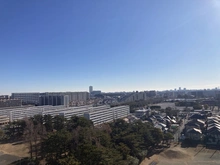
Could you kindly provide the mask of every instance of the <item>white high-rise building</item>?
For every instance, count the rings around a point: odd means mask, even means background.
[[[91,94],[93,91],[93,86],[89,86],[89,93]]]

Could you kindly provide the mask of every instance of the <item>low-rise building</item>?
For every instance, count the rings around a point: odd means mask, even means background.
[[[135,116],[138,118],[140,118],[144,116],[149,117],[151,114],[151,110],[149,109],[143,109],[141,110],[136,110],[135,112]]]
[[[9,116],[5,115],[0,115],[0,125],[7,124],[9,123]]]
[[[206,137],[206,144],[209,145],[213,146],[218,147],[220,146],[220,117],[218,116],[214,116],[216,117],[208,117],[207,120],[206,124],[207,122]]]
[[[17,99],[0,99],[0,107],[10,107],[21,106],[22,104],[21,100]]]
[[[190,128],[192,129],[187,130],[186,134],[186,138],[193,140],[199,140],[197,141],[202,140],[203,136],[202,131],[200,129],[194,128]]]

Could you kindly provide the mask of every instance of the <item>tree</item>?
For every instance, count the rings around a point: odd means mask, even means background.
[[[202,105],[198,104],[195,104],[193,107],[194,110],[198,110],[202,109]]]
[[[70,150],[71,135],[68,131],[64,130],[60,130],[62,131],[53,132],[55,133],[50,133],[47,137],[42,143],[42,151],[46,159],[49,163],[49,164],[53,164],[55,162],[59,160],[57,159],[62,159],[62,158],[67,156]]]
[[[65,125],[65,118],[62,116],[58,115],[54,117],[54,122],[53,120],[54,124],[54,129],[56,129],[58,131],[64,129]]]
[[[81,161],[81,164],[90,165],[90,164],[93,165],[91,164],[97,165],[102,164],[103,158],[103,153],[102,149],[97,147],[97,146],[90,144],[81,144],[78,148],[76,152],[76,158]]]
[[[151,130],[151,133],[154,140],[155,145],[157,146],[163,139],[163,134],[161,130],[157,128],[155,128]]]
[[[166,141],[167,145],[171,142],[169,141],[174,139],[174,138],[173,134],[172,134],[168,132],[169,133],[165,133],[164,136],[164,141]]]
[[[24,131],[24,137],[27,142],[28,142],[29,146],[30,157],[32,160],[33,156],[33,148],[34,134],[35,134],[34,131],[35,131],[34,129],[34,125],[33,121],[27,118],[25,118],[26,127]]]
[[[67,129],[71,132],[72,130],[77,128],[78,126],[83,127],[89,127],[93,126],[93,124],[91,120],[88,120],[85,118],[84,117],[72,116],[68,122],[67,123]]]
[[[121,154],[122,154],[123,158],[123,160],[126,160],[128,155],[129,155],[130,151],[131,150],[127,147],[129,146],[127,146],[123,143],[119,143],[118,149]]]
[[[76,160],[77,159],[73,156],[68,156],[64,158],[58,160],[58,164],[61,165],[80,165],[80,162]]]
[[[209,108],[208,104],[205,104],[204,107],[205,111],[206,110]]]
[[[3,130],[1,128],[0,131],[0,140],[2,140],[4,138],[5,134]]]
[[[19,120],[15,122],[17,126],[17,134],[18,138],[22,137],[24,133],[24,131],[26,127],[26,122],[23,120]]]
[[[44,115],[43,120],[44,120],[44,124],[47,132],[51,132],[53,129],[53,123],[52,116],[50,115]]]
[[[172,108],[171,107],[167,107],[165,110],[165,112],[167,116],[171,116],[172,115],[171,110],[172,112]]]

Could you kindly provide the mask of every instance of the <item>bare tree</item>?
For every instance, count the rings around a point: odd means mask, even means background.
[[[34,126],[33,121],[27,118],[24,119],[26,123],[26,127],[24,131],[24,137],[27,142],[28,142],[29,146],[29,150],[31,159],[33,158],[33,149],[34,133]]]

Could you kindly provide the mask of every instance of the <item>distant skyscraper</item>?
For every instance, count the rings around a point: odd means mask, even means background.
[[[179,87],[180,92],[181,91],[181,87]]]
[[[93,91],[93,86],[89,86],[89,93],[91,94]]]

